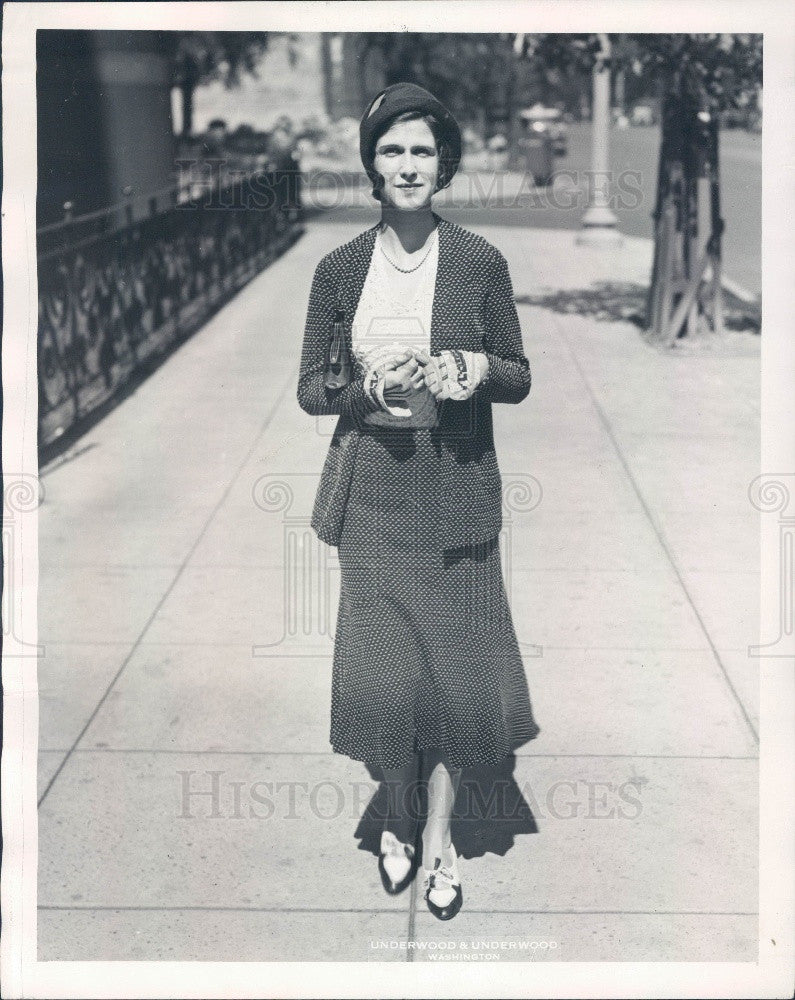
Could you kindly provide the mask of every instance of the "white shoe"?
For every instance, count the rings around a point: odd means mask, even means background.
[[[379,863],[379,869],[385,889],[391,894],[395,894],[401,891],[410,883],[415,873],[415,852],[412,845],[401,843],[393,832],[384,830],[381,839]]]
[[[431,912],[440,920],[448,920],[455,916],[462,906],[463,896],[457,862],[457,854],[451,844],[452,863],[442,866],[440,857],[436,857],[433,869],[424,868],[424,897]]]

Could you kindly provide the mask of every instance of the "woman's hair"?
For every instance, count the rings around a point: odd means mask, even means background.
[[[435,193],[449,185],[455,172],[452,166],[452,151],[450,145],[444,137],[444,130],[439,120],[433,114],[424,114],[417,111],[406,111],[386,120],[376,132],[365,168],[373,184],[372,194],[377,200],[381,201],[381,193],[384,183],[384,178],[375,170],[374,163],[375,149],[380,138],[397,123],[414,120],[421,120],[427,124],[435,139],[439,163]]]

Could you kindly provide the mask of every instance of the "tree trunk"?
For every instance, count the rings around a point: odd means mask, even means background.
[[[193,130],[193,104],[194,84],[187,80],[182,83],[180,88],[181,94],[182,118],[182,137],[187,139],[191,137]]]
[[[333,77],[330,47],[330,37],[328,33],[322,32],[320,36],[321,40],[321,60],[323,84],[324,109],[330,120],[333,119]]]
[[[508,149],[513,150],[516,137],[517,102],[516,98],[517,86],[517,61],[513,49],[512,42],[508,36],[506,56],[507,62],[506,98],[508,121],[507,131]]]
[[[709,149],[710,142],[697,118],[698,110],[707,106],[705,93],[698,92],[678,72],[666,74],[666,80],[661,82],[662,103],[661,140],[656,204],[653,216],[656,224],[654,261],[647,316],[657,338],[666,344],[680,334],[679,330],[658,321],[655,325],[653,304],[663,293],[670,299],[674,319],[680,319],[684,309],[678,309],[677,299],[699,276],[706,245],[705,231],[707,227],[704,201],[703,178],[710,175],[703,157],[716,160],[715,151]],[[667,210],[672,220],[673,249],[667,258],[662,250],[663,220]],[[687,331],[691,333],[695,330],[699,310],[697,297],[692,297],[688,304]],[[715,229],[717,213],[713,213],[709,230]]]
[[[197,67],[192,59],[186,59],[182,69],[184,69],[180,85],[182,112],[182,137],[188,139],[193,135],[193,97],[199,78]]]
[[[359,101],[362,112],[379,88],[375,88],[371,90],[369,81],[370,75],[369,69],[375,51],[367,44],[366,37],[361,35],[357,38],[356,51],[356,62]]]
[[[625,115],[625,74],[623,69],[618,69],[615,74],[614,83],[614,107],[621,115]]]
[[[647,299],[646,326],[659,338],[664,332],[660,327],[660,311],[659,304],[668,277],[666,273],[669,259],[668,242],[671,234],[664,228],[663,209],[669,186],[669,168],[677,147],[676,138],[671,132],[680,119],[670,114],[666,96],[672,93],[674,88],[673,74],[663,72],[657,80],[657,92],[660,117],[660,142],[655,204],[652,214],[652,222],[654,230],[654,251],[652,269]]]

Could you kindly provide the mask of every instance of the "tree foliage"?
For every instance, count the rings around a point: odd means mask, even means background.
[[[624,62],[637,74],[650,73],[661,75],[684,95],[704,99],[717,110],[739,107],[746,103],[762,84],[762,36],[758,34],[651,34],[630,36],[630,44],[625,44]]]
[[[612,52],[612,68],[645,79],[650,89],[658,82],[664,89],[672,87],[685,96],[702,99],[718,110],[743,106],[762,84],[762,34],[658,34],[609,34]],[[590,72],[601,50],[599,35],[571,34],[523,35],[518,47],[522,57],[548,70]]]
[[[589,76],[602,48],[598,34],[555,33],[535,34],[454,34],[396,32],[363,34],[364,57],[375,48],[382,55],[386,84],[406,79],[426,87],[466,121],[476,108],[488,110],[512,100],[551,99],[574,80],[587,89]],[[648,94],[674,86],[699,97],[721,110],[744,105],[762,84],[762,36],[758,34],[657,34],[611,34],[612,68],[636,78]]]
[[[378,50],[383,60],[386,85],[401,81],[413,82],[425,87],[433,93],[458,117],[465,121],[471,119],[475,113],[485,112],[486,116],[505,103],[505,93],[511,86],[515,60],[513,48],[515,36],[511,34],[370,33],[364,36],[364,59],[372,50]]]
[[[237,86],[245,73],[257,77],[259,62],[267,49],[270,33],[246,31],[222,31],[218,32],[176,32],[172,63],[172,86],[178,87],[182,95],[182,135],[189,136],[192,132],[193,110],[193,95],[197,86],[220,79],[227,88]]]

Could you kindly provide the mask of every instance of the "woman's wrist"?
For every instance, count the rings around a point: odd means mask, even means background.
[[[364,395],[368,399],[371,412],[385,412],[398,417],[405,415],[405,410],[394,409],[389,400],[385,386],[385,376],[374,370],[365,374],[364,383]]]
[[[489,361],[486,353],[455,349],[445,349],[430,357],[426,354],[421,362],[427,370],[426,383],[430,390],[437,398],[463,401],[471,397],[487,377],[489,370]]]
[[[490,366],[488,357],[485,352],[476,352],[474,355],[474,361],[476,366],[477,376],[477,386],[478,388],[485,383],[488,379],[490,371]]]
[[[371,404],[376,409],[380,409],[384,407],[383,392],[384,391],[383,378],[376,369],[371,369],[364,374],[363,381],[364,392]]]

